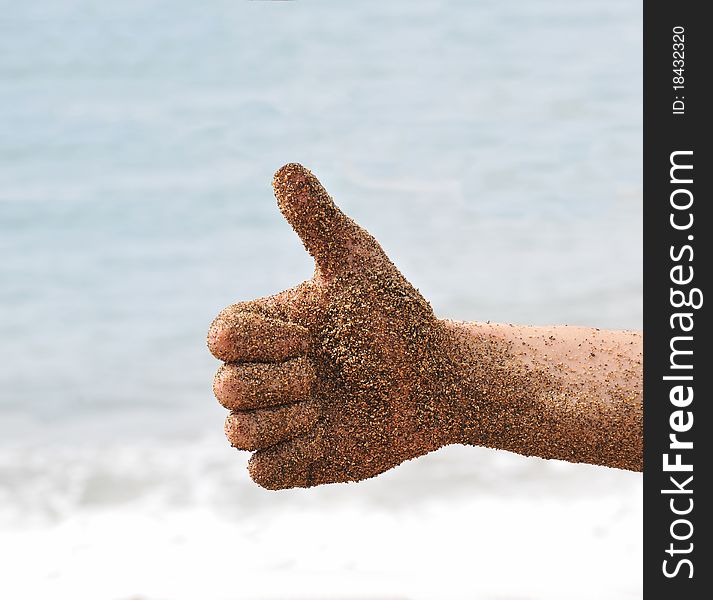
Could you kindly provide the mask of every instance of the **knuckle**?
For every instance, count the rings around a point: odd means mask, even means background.
[[[248,471],[251,478],[255,483],[264,488],[270,490],[277,490],[282,489],[286,486],[281,485],[281,479],[277,474],[275,468],[272,463],[271,457],[271,453],[264,451],[259,451],[252,455],[248,463]]]
[[[228,365],[222,365],[218,370],[214,378],[213,389],[214,394],[219,403],[226,408],[230,409],[238,406],[241,399],[245,394],[240,381],[233,372],[232,368]]]
[[[225,430],[226,436],[233,447],[243,450],[257,450],[260,446],[261,437],[259,423],[250,415],[236,413],[232,413],[226,418],[225,425]]]

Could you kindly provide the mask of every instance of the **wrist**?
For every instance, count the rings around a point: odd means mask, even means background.
[[[448,358],[446,372],[441,374],[441,379],[446,382],[441,398],[441,416],[439,423],[442,445],[457,444],[482,445],[501,448],[501,439],[513,426],[507,406],[509,396],[507,375],[513,368],[513,355],[510,349],[511,344],[504,338],[502,325],[441,320],[439,324],[443,333],[443,350]]]

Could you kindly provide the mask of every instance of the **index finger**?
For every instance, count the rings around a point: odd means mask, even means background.
[[[248,312],[236,312],[226,309],[219,314],[210,326],[208,337],[208,347],[215,357],[225,362],[281,362],[301,355],[307,352],[310,346],[310,334],[306,328],[297,324]]]

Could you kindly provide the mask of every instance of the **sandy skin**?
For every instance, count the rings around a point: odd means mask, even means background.
[[[538,327],[456,322],[436,318],[428,302],[407,282],[371,235],[342,213],[312,173],[299,164],[288,164],[276,172],[273,185],[280,209],[315,260],[315,274],[310,280],[274,296],[236,304],[222,310],[209,329],[208,346],[215,357],[223,361],[214,381],[214,392],[220,403],[231,411],[224,425],[228,439],[238,449],[254,451],[248,466],[252,479],[269,490],[368,479],[408,460],[450,444],[480,445],[535,456],[634,470],[642,469],[642,341],[640,333],[562,326]]]

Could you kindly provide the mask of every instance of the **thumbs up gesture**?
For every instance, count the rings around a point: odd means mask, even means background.
[[[287,164],[275,174],[273,184],[280,209],[316,262],[313,278],[274,296],[232,305],[221,312],[210,327],[207,341],[212,354],[224,362],[213,381],[218,402],[230,410],[225,427],[228,439],[236,448],[254,451],[248,466],[252,478],[263,487],[277,489],[365,479],[447,444],[461,443],[502,449],[521,454],[635,470],[642,469],[642,340],[640,332],[561,326],[515,326],[506,324],[468,323],[437,319],[427,301],[406,281],[373,237],[341,212],[313,174],[299,164]]]
[[[337,206],[314,175],[300,164],[287,164],[275,173],[273,184],[279,208],[315,261],[314,277],[278,295],[232,305],[221,312],[211,325],[207,343],[214,356],[224,362],[215,376],[214,391],[219,402],[230,411],[224,428],[233,447],[254,452],[249,462],[249,474],[261,486],[271,489],[312,486],[332,482],[355,481],[373,476],[452,441],[453,431],[443,405],[457,384],[453,358],[448,350],[448,326],[435,317],[429,304],[395,267],[374,238],[348,217]]]

